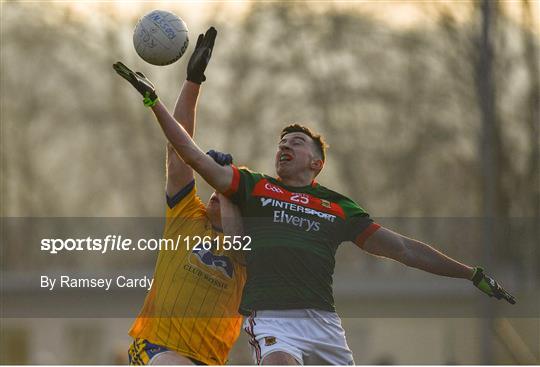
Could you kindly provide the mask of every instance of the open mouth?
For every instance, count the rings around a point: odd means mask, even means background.
[[[279,162],[282,163],[291,161],[293,158],[291,154],[285,153],[281,153],[279,157]]]

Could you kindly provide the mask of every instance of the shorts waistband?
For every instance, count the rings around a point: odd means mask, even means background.
[[[253,311],[250,317],[265,318],[322,318],[329,319],[336,318],[339,316],[334,312],[324,310],[314,309],[286,309],[284,310],[259,310]]]

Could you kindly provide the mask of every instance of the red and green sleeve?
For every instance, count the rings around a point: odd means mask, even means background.
[[[226,196],[234,203],[240,206],[244,205],[248,199],[252,190],[257,182],[263,178],[262,174],[253,172],[246,168],[245,167],[239,168],[231,164],[233,171],[233,178],[230,186],[224,194]]]
[[[342,201],[341,205],[346,215],[344,235],[343,241],[351,241],[362,248],[366,240],[376,231],[380,228],[379,224],[375,223],[366,211],[356,203],[349,199],[347,199]]]

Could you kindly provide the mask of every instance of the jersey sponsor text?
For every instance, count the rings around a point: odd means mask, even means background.
[[[281,210],[282,211],[274,211],[273,216],[273,223],[286,223],[291,224],[302,229],[305,229],[306,232],[315,231],[320,231],[320,222],[297,216],[291,214],[287,214],[285,211]]]
[[[321,212],[314,209],[309,208],[299,205],[270,198],[261,198],[262,207],[269,205],[276,207],[298,212],[304,213],[317,216],[320,218],[325,219],[333,223],[337,216],[330,214]]]

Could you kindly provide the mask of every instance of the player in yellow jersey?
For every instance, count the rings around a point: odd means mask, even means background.
[[[238,209],[225,197],[214,193],[205,207],[196,192],[193,170],[181,160],[169,144],[167,154],[167,208],[164,238],[176,239],[180,235],[183,240],[176,250],[161,250],[158,256],[153,285],[145,300],[143,308],[128,333],[135,339],[129,350],[130,364],[225,364],[229,351],[238,337],[242,320],[237,312],[245,279],[245,270],[238,254],[206,250],[201,246],[195,246],[197,238],[208,236],[213,239],[222,235],[222,227],[228,235],[240,234],[241,227]],[[195,108],[201,82],[205,80],[204,71],[209,60],[216,35],[215,29],[210,28],[204,36],[200,35],[194,52],[189,61],[188,76],[176,104],[174,116],[192,136],[195,123]],[[228,159],[222,154],[213,157],[222,164]]]

